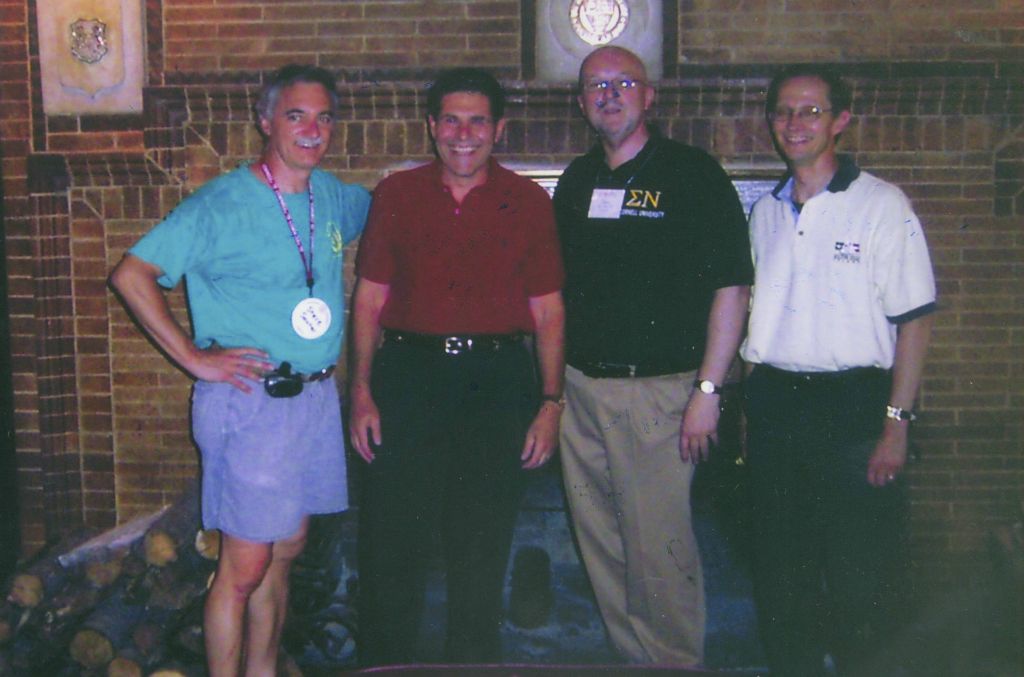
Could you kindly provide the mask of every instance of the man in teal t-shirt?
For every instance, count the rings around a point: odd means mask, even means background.
[[[289,566],[303,549],[309,516],[348,508],[345,458],[338,393],[331,375],[339,356],[344,324],[342,248],[362,231],[370,199],[365,188],[345,185],[317,167],[329,147],[337,101],[333,76],[318,67],[291,65],[278,71],[262,92],[255,108],[266,145],[259,159],[206,183],[128,251],[111,275],[111,282],[142,327],[171,360],[197,379],[192,399],[192,431],[202,457],[202,509],[204,526],[222,531],[221,556],[206,603],[204,627],[210,675],[274,674],[287,597]],[[187,282],[193,337],[174,319],[161,288],[173,288],[184,276]]]

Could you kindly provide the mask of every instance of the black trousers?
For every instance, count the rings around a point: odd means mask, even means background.
[[[898,625],[905,558],[905,488],[901,480],[878,489],[867,482],[867,464],[882,429],[891,376],[883,370],[869,369],[806,377],[758,365],[745,383],[748,429],[748,457],[751,485],[755,600],[757,605],[760,634],[773,676],[804,677],[824,675],[824,654],[831,653],[840,675],[859,675],[882,654]],[[872,667],[871,675],[887,674]]]
[[[446,567],[447,597],[447,633],[444,659],[454,662],[495,662],[501,659],[500,633],[505,572],[517,513],[527,477],[519,459],[529,424],[538,410],[539,396],[532,356],[522,345],[504,346],[493,352],[471,352],[453,356],[415,346],[385,343],[375,357],[371,388],[381,416],[382,444],[375,449],[375,460],[365,468],[359,502],[360,662],[366,666],[416,661],[415,643],[422,614],[426,567],[433,553],[434,535],[439,531]]]

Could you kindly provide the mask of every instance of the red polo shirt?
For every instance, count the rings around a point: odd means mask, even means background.
[[[471,190],[459,205],[442,182],[440,161],[390,175],[377,185],[356,261],[357,276],[391,286],[380,319],[381,327],[430,334],[511,333],[535,331],[527,299],[560,290],[565,279],[551,202],[545,190],[532,181],[503,168],[491,158],[486,183]]]

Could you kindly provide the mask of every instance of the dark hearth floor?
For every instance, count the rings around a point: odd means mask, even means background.
[[[583,567],[579,562],[568,524],[557,466],[551,466],[537,475],[525,499],[516,529],[511,558],[523,547],[542,547],[550,557],[554,603],[546,622],[532,629],[519,628],[506,620],[503,631],[506,667],[479,668],[479,674],[539,674],[526,667],[583,666],[576,671],[559,667],[558,675],[576,674],[641,675],[641,670],[624,665],[609,646]],[[700,476],[695,483],[695,524],[702,551],[708,611],[705,666],[710,669],[736,671],[752,675],[762,671],[763,660],[756,634],[749,579],[743,562],[739,524],[729,512],[733,497],[728,487],[704,488]],[[421,661],[432,666],[392,674],[445,675],[445,667],[438,666],[444,631],[444,576],[439,561],[428,579],[426,611],[418,648]],[[347,535],[341,575],[344,580],[354,574],[355,509],[341,518]],[[325,663],[315,650],[298,659],[307,675],[345,675],[338,664]],[[697,674],[701,673],[665,669],[650,674]]]
[[[428,677],[447,675],[493,677],[642,676],[647,675],[695,677],[704,673],[669,667],[655,668],[623,665],[609,646],[584,571],[577,558],[566,515],[557,465],[539,471],[527,496],[517,524],[511,559],[523,548],[542,548],[550,555],[553,603],[550,614],[537,628],[519,628],[507,620],[502,631],[506,663],[501,666],[440,666],[444,627],[443,576],[439,560],[429,577],[424,621],[418,645],[420,665],[356,674]],[[879,657],[879,667],[863,677],[1024,677],[1024,549],[1024,525],[1013,526],[1016,546],[993,557],[980,559],[972,577],[917,601],[912,621],[899,637],[889,638],[890,651]],[[737,470],[726,460],[713,458],[712,463],[700,465],[693,488],[694,519],[704,565],[708,620],[705,653],[705,669],[733,677],[764,677],[767,673],[756,630],[749,572],[743,490],[737,483]],[[330,677],[353,674],[356,644],[341,623],[331,633],[320,633],[319,647],[304,637],[304,649],[292,652],[308,677]],[[339,610],[341,618],[351,617],[344,582],[355,579],[356,510],[330,518],[344,535],[330,559],[341,581],[331,609]]]

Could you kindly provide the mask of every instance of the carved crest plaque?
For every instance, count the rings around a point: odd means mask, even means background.
[[[591,45],[600,45],[608,43],[621,35],[627,26],[629,19],[629,8],[625,0],[572,0],[569,10],[571,24],[576,34],[585,42]]]
[[[576,79],[581,61],[595,48],[607,45],[619,46],[633,51],[645,62],[650,80],[657,80],[661,78],[663,54],[662,48],[664,0],[536,0],[534,45],[525,48],[533,48],[535,69],[529,76],[540,81],[555,82],[572,82]]]
[[[98,62],[108,53],[108,45],[106,32],[107,28],[106,24],[98,19],[84,19],[80,18],[72,23],[70,27],[70,51],[75,58],[87,64],[93,64]]]
[[[49,0],[36,2],[43,106],[46,115],[140,112],[142,108],[143,60],[142,7],[145,3],[135,0]]]

